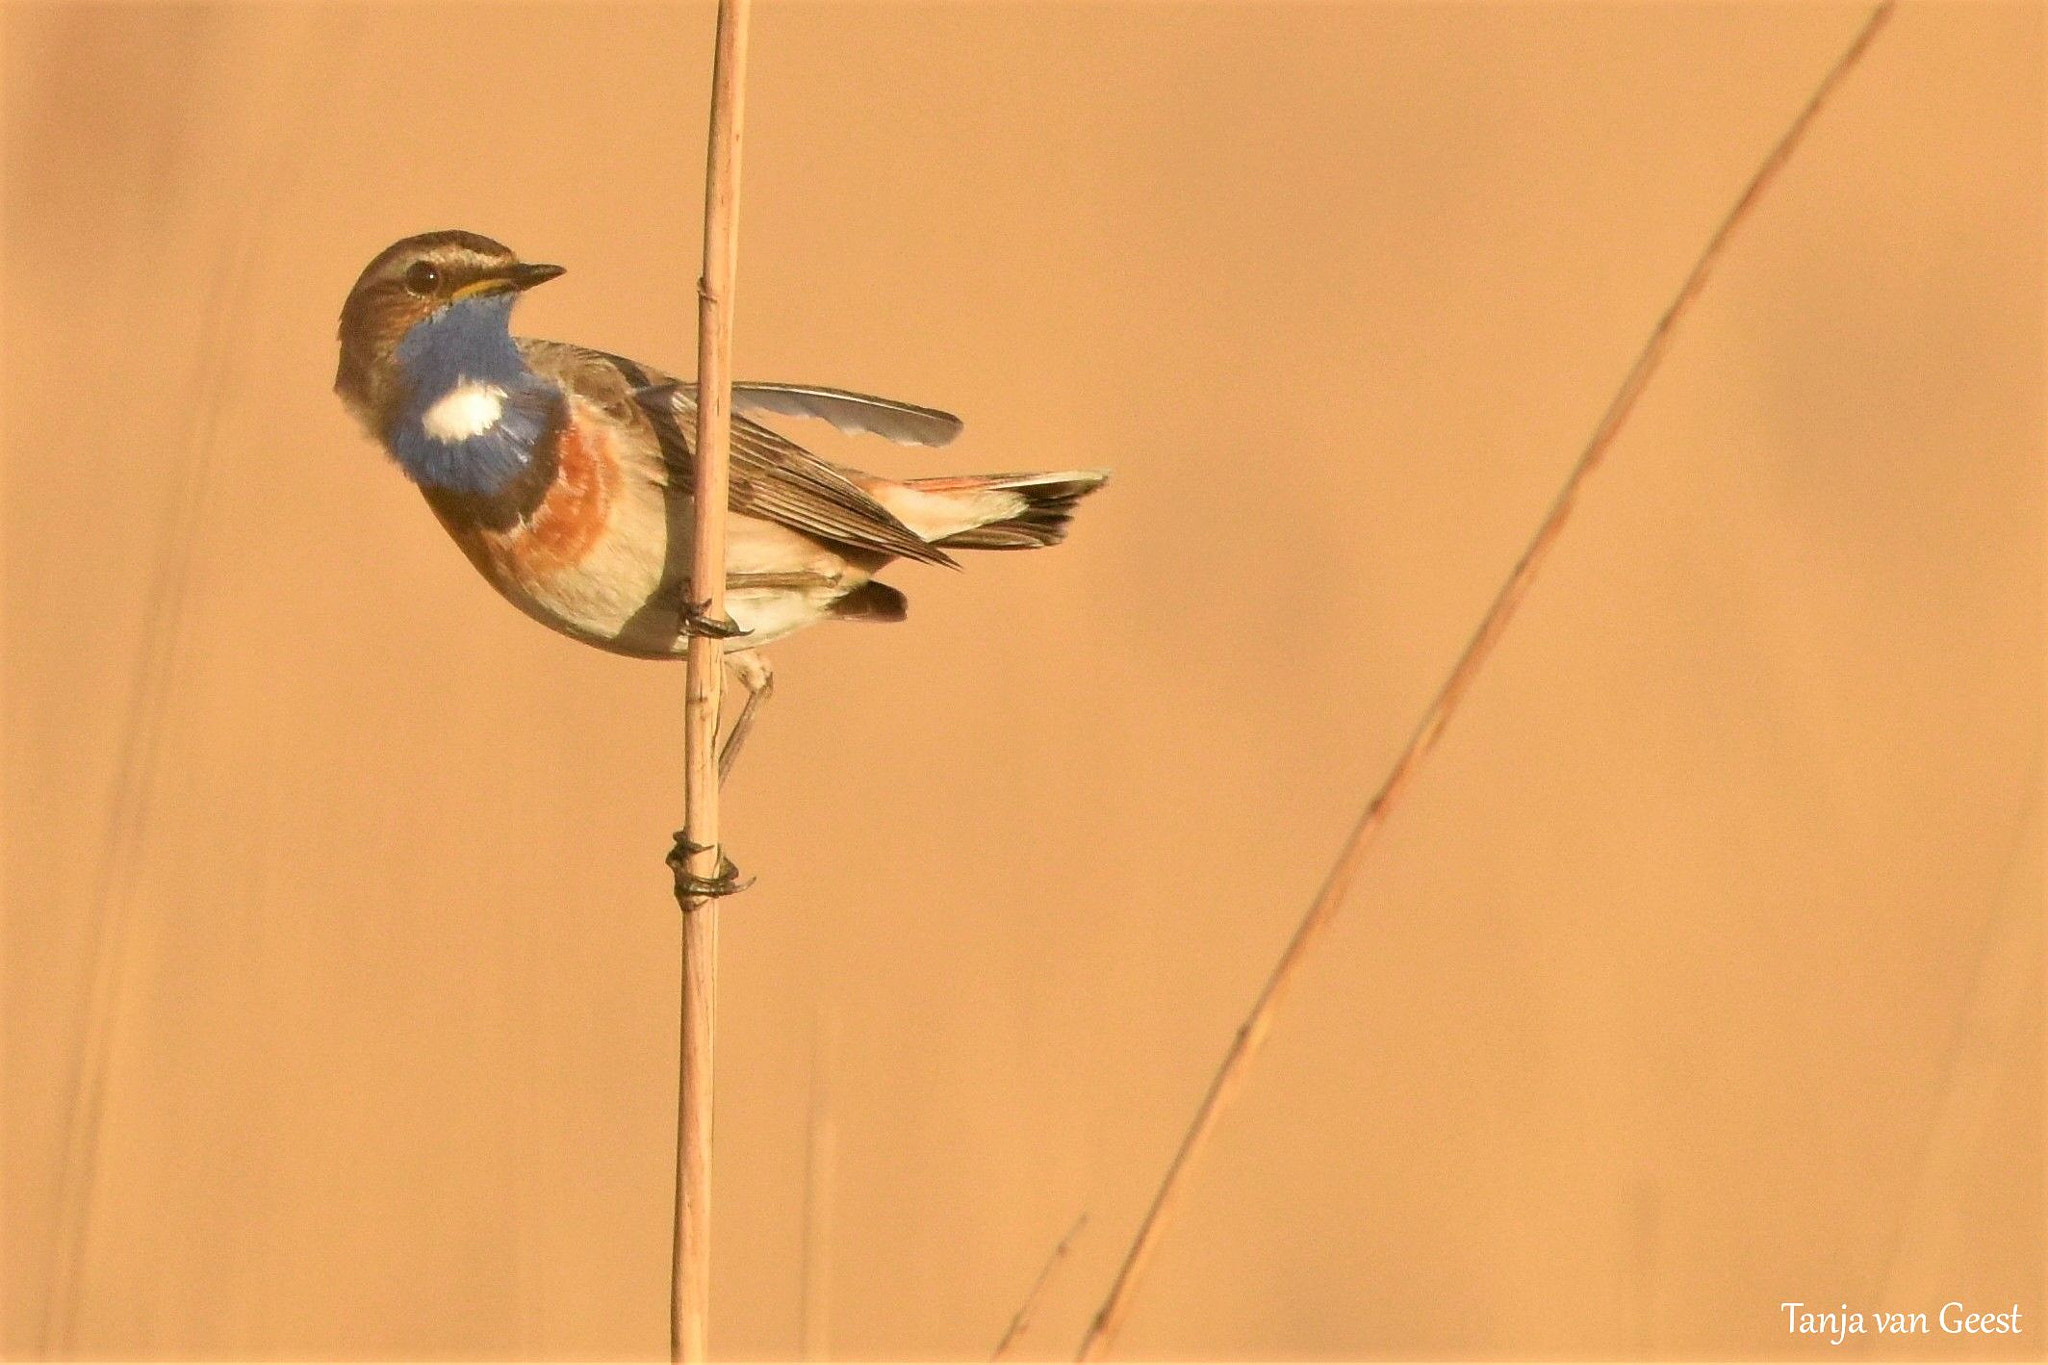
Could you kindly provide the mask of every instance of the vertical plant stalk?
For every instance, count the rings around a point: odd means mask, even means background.
[[[41,1353],[46,1358],[72,1355],[85,1292],[98,1190],[103,1173],[108,1103],[135,954],[136,891],[190,604],[191,582],[218,462],[215,446],[227,400],[245,355],[237,329],[250,307],[251,280],[281,199],[289,187],[287,151],[300,146],[318,100],[303,99],[249,175],[246,198],[258,211],[241,215],[210,276],[188,427],[171,487],[165,531],[145,603],[134,686],[122,727],[113,793],[88,909],[85,1006],[56,1189],[56,1208],[43,1310]],[[308,34],[302,27],[292,32],[289,61],[292,70],[302,69]],[[286,111],[254,105],[242,112],[252,125]]]
[[[1735,232],[1764,195],[1831,96],[1891,16],[1895,0],[1881,0],[1770,152],[1709,240],[1677,294],[1652,331],[1540,525],[1378,791],[1362,813],[1231,1044],[1173,1158],[1107,1296],[1077,1351],[1079,1361],[1096,1360],[1108,1351],[1129,1312],[1131,1301],[1181,1194],[1186,1179],[1267,1038],[1280,1004],[1310,949],[1328,927],[1359,872],[1373,837],[1406,791],[1496,645],[1564,527],[1578,495],[1615,440],[1663,358],[1680,321],[1696,301]]]
[[[800,1276],[800,1359],[820,1362],[830,1358],[833,1223],[836,1198],[837,1137],[832,1086],[838,1052],[836,1016],[819,1016],[814,1019],[812,1061],[808,1110]]]
[[[695,438],[694,517],[690,592],[708,618],[723,619],[731,391],[732,318],[749,0],[719,0],[706,173],[702,276],[699,282],[698,405]],[[684,893],[679,879],[678,900],[682,913],[680,1056],[670,1319],[670,1360],[697,1362],[707,1358],[711,1171],[718,918],[716,898]],[[693,634],[687,652],[684,838],[691,847],[685,870],[697,880],[712,881],[720,872],[717,742],[723,663],[722,641]]]

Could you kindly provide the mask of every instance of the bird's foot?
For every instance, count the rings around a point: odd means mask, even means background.
[[[745,636],[750,634],[728,616],[713,617],[709,615],[710,603],[708,599],[701,602],[683,602],[679,633],[686,636],[698,636],[722,640]]]
[[[739,893],[752,884],[753,879],[740,880],[737,869],[733,862],[721,852],[717,872],[709,878],[696,876],[689,869],[689,862],[695,854],[706,851],[708,846],[695,844],[688,840],[684,831],[677,831],[674,837],[674,847],[666,860],[674,875],[676,893],[679,899],[717,898]]]

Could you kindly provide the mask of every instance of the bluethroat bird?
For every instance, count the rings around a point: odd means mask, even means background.
[[[905,595],[873,576],[896,558],[954,567],[949,551],[1031,549],[1061,542],[1077,501],[1105,483],[1104,470],[894,480],[824,461],[751,417],[806,418],[912,445],[943,446],[962,430],[959,418],[930,408],[832,388],[778,383],[734,384],[725,620],[706,620],[690,580],[695,387],[628,359],[584,347],[510,335],[510,311],[521,292],[563,274],[562,267],[524,262],[502,244],[469,231],[439,231],[406,238],[381,251],[362,273],[341,310],[336,394],[423,493],[432,512],[485,579],[516,607],[548,627],[600,648],[637,658],[680,658],[692,633],[718,636],[747,697],[719,755],[724,776],[773,682],[759,648],[821,620],[892,622],[905,618]]]

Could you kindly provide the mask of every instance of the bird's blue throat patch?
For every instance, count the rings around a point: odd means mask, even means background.
[[[414,325],[399,342],[395,355],[408,395],[387,432],[387,445],[408,478],[423,486],[486,496],[502,492],[531,465],[537,445],[563,395],[557,387],[529,370],[508,330],[513,295],[499,295],[456,301]]]

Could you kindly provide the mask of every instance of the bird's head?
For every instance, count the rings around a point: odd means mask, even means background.
[[[563,274],[560,266],[522,262],[509,248],[487,237],[458,229],[403,238],[377,255],[363,271],[343,306],[339,327],[340,361],[334,388],[346,404],[367,422],[396,399],[400,366],[409,338],[425,323],[455,339],[479,333],[503,335],[507,316],[517,293]]]

